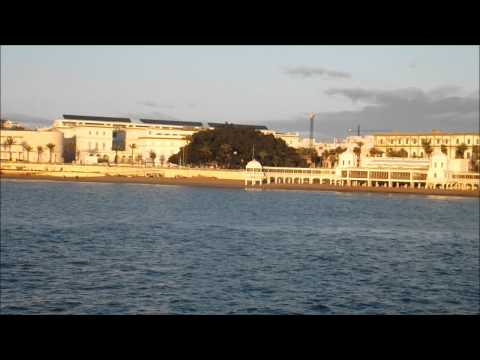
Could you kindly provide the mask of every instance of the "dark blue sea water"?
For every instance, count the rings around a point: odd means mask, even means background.
[[[249,192],[242,190],[149,185],[81,183],[1,180],[1,313],[32,314],[383,314],[470,314],[479,312],[479,199],[409,195],[353,194],[326,192],[274,191]]]

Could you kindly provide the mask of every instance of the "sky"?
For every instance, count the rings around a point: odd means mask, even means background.
[[[308,113],[315,112],[315,138],[345,137],[360,124],[362,131],[430,131],[434,129],[449,131],[479,131],[479,46],[1,46],[1,116],[33,126],[47,126],[64,114],[107,116],[211,122],[226,122],[265,125],[274,130],[296,131],[308,137],[309,126]]]

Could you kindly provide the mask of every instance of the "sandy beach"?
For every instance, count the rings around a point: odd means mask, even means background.
[[[124,183],[162,185],[173,185],[203,187],[226,188],[245,188],[244,182],[239,180],[225,180],[214,178],[201,177],[183,178],[161,178],[139,177],[113,176],[85,177],[68,177],[37,175],[7,174],[1,173],[0,179],[17,179],[35,181],[42,180],[55,181],[105,183]],[[384,193],[407,194],[430,195],[473,197],[480,198],[480,191],[470,191],[430,189],[393,188],[373,187],[336,186],[317,184],[264,184],[263,186],[249,187],[248,188],[267,190],[291,190],[314,191],[353,192]]]

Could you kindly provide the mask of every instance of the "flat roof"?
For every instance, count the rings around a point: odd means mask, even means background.
[[[128,118],[113,117],[97,116],[74,115],[70,114],[65,114],[64,113],[63,118],[69,120],[77,120],[96,121],[117,122],[127,123],[131,123],[131,120]]]
[[[202,127],[202,123],[200,122],[183,121],[171,120],[164,120],[144,119],[140,119],[141,123],[152,124],[167,125],[180,126],[201,127]]]
[[[435,131],[431,132],[388,132],[374,133],[373,136],[440,136],[461,135],[480,135],[480,133],[478,132],[448,132]]]
[[[223,123],[218,123],[210,122],[207,124],[211,127],[216,128],[220,128],[228,126],[241,127],[248,128],[252,128],[262,130],[268,130],[268,128],[266,126],[262,125],[249,125],[243,124]]]

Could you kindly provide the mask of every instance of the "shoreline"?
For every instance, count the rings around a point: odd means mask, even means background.
[[[138,177],[115,176],[83,177],[66,177],[42,175],[33,175],[11,174],[1,173],[0,179],[12,179],[34,181],[40,180],[69,182],[114,183],[149,184],[154,185],[170,185],[219,188],[253,189],[262,190],[291,190],[345,192],[350,193],[373,193],[396,194],[423,195],[433,195],[480,198],[480,191],[442,190],[444,189],[424,189],[369,187],[337,186],[318,184],[266,184],[254,187],[250,186],[246,187],[243,180],[224,180],[220,179],[203,177],[181,178],[160,178]]]

